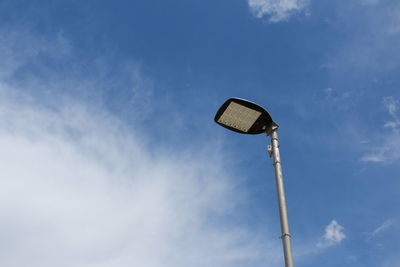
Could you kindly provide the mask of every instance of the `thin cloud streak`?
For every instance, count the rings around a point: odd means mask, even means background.
[[[396,223],[395,222],[394,220],[386,220],[385,222],[371,232],[369,235],[372,238],[385,232]]]

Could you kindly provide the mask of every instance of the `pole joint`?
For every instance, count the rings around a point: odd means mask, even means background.
[[[280,238],[282,239],[286,237],[292,238],[291,237],[291,235],[289,233],[285,233],[283,234],[282,234]]]

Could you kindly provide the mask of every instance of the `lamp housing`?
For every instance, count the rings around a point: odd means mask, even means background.
[[[258,105],[252,102],[243,99],[237,98],[230,98],[220,107],[216,114],[214,119],[216,123],[227,129],[240,133],[245,134],[255,134],[266,133],[269,135],[270,132],[278,128],[278,125],[274,122],[269,114],[265,109]]]

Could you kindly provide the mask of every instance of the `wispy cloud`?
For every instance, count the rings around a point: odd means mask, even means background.
[[[290,16],[303,10],[306,8],[308,1],[304,0],[249,0],[248,3],[251,11],[257,18],[267,17],[270,22],[278,22],[288,20]]]
[[[0,66],[0,131],[0,215],[3,219],[0,223],[0,266],[122,266],[165,267],[194,266],[259,266],[267,260],[274,266],[280,259],[278,241],[265,240],[259,231],[231,222],[235,215],[234,209],[244,204],[241,191],[237,190],[235,177],[223,169],[224,155],[215,150],[216,141],[203,143],[195,152],[170,150],[161,143],[155,148],[148,145],[148,139],[140,130],[140,123],[133,127],[93,102],[89,102],[82,98],[66,97],[61,93],[49,103],[34,94],[55,91],[53,83],[41,82],[39,87],[36,79],[28,80],[21,84],[9,83],[9,78],[28,61],[35,61],[39,58],[38,48],[29,48],[26,57],[14,55],[15,51],[3,43],[6,49],[8,64]],[[80,84],[82,94],[97,82],[71,73],[62,73],[76,81],[60,80],[58,86],[67,89],[70,84]],[[27,45],[35,44],[37,37],[29,35]],[[131,108],[132,114],[141,112],[140,108]],[[103,76],[106,85],[114,83]],[[42,55],[48,51],[43,46]],[[47,78],[55,73],[48,72]],[[147,82],[138,87],[146,87]]]
[[[394,97],[392,96],[388,96],[390,97],[384,97],[383,100],[384,105],[392,118],[394,123],[396,127],[400,127],[400,121],[397,115],[397,113],[399,109],[400,101]]]
[[[392,162],[396,161],[400,159],[400,120],[398,116],[398,113],[400,101],[394,97],[391,96],[383,98],[383,104],[387,111],[389,115],[390,119],[385,122],[383,126],[384,128],[388,128],[389,132],[382,134],[379,140],[379,146],[373,147],[370,151],[366,153],[362,156],[361,160],[365,162]]]
[[[327,65],[339,72],[363,73],[364,72],[369,73],[373,72],[374,76],[367,78],[372,80],[381,74],[385,74],[389,72],[398,70],[400,58],[397,52],[400,42],[399,34],[400,30],[400,16],[398,15],[400,10],[400,5],[398,1],[358,0],[356,1],[351,1],[347,4],[337,6],[337,11],[336,18],[332,22],[341,32],[345,32],[349,36],[342,45],[336,47],[336,51],[330,51],[328,56],[329,60]],[[353,15],[357,13],[357,16]]]
[[[50,38],[43,37],[39,38],[29,33],[29,31],[25,28],[12,29],[6,28],[0,28],[0,54],[2,61],[0,72],[0,78],[5,79],[14,74],[20,69],[41,56],[45,55],[51,58],[59,59],[68,56],[71,52],[69,43],[62,31],[58,32],[57,36]]]
[[[347,236],[343,233],[344,227],[339,224],[336,220],[332,220],[330,224],[325,228],[325,233],[321,242],[317,243],[317,247],[322,248],[324,248],[336,245],[342,242],[346,237]]]
[[[369,233],[368,234],[369,237],[372,238],[385,232],[396,223],[395,222],[394,220],[387,220],[384,222],[379,226],[371,232]]]
[[[340,92],[339,90],[335,89],[328,87],[330,88],[324,88],[323,90],[325,97],[325,99],[340,106],[341,106],[348,102],[348,101],[351,96],[351,91],[345,91]],[[340,107],[339,109],[343,108],[344,107]]]

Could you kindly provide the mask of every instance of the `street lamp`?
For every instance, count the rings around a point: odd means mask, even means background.
[[[286,204],[284,188],[282,170],[280,158],[278,137],[277,133],[278,125],[274,122],[269,114],[265,109],[258,105],[249,101],[237,98],[229,98],[218,110],[215,117],[215,122],[220,125],[230,130],[244,134],[257,134],[266,133],[271,139],[271,145],[268,146],[268,152],[273,161],[278,199],[282,239],[285,264],[286,267],[293,267],[293,261],[291,243]]]

